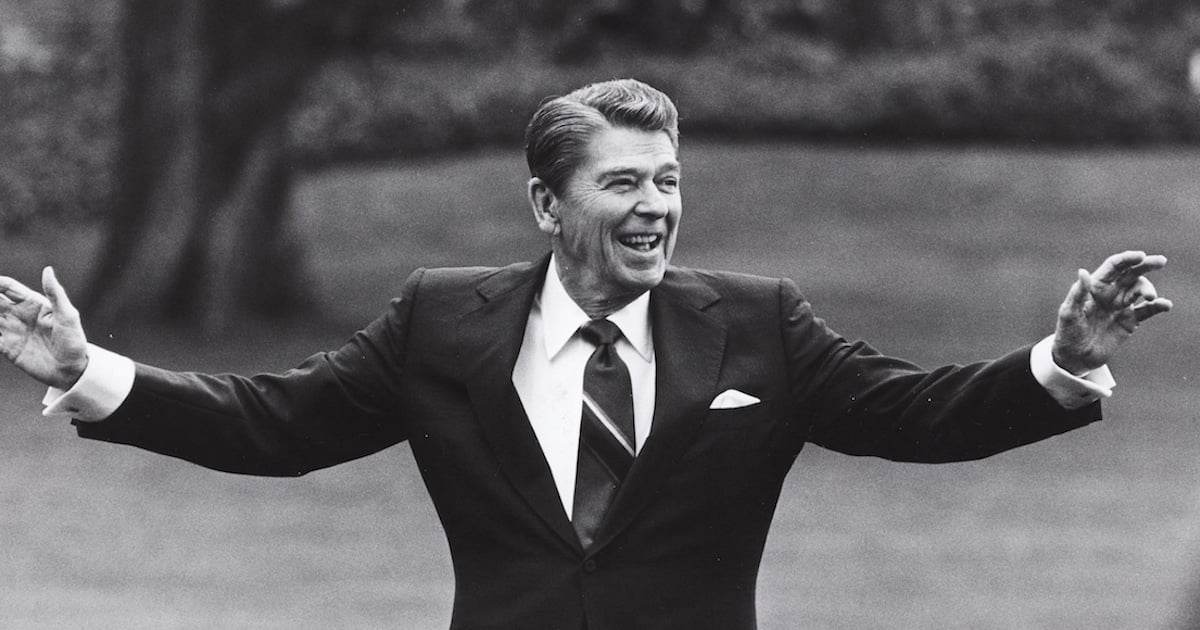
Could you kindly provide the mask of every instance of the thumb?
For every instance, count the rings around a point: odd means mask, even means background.
[[[1080,268],[1078,271],[1078,280],[1071,287],[1064,303],[1073,308],[1082,308],[1086,302],[1090,294],[1090,288],[1092,280],[1090,274],[1086,269]]]
[[[74,316],[75,310],[67,295],[65,290],[59,282],[52,267],[48,266],[43,269],[42,277],[43,291],[49,300],[55,313]]]

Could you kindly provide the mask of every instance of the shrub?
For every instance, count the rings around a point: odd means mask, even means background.
[[[110,162],[115,144],[116,84],[109,39],[111,24],[84,11],[69,11],[54,3],[44,8],[51,21],[43,30],[47,43],[32,42],[36,54],[28,55],[15,48],[0,66],[0,109],[5,115],[0,121],[0,179],[0,231],[21,230],[33,216],[77,221],[95,216],[108,206],[111,191]],[[88,9],[98,11],[110,3],[101,2]]]
[[[336,58],[320,69],[291,113],[290,143],[298,163],[311,167],[336,161],[396,159],[498,144],[519,148],[525,122],[540,99],[598,79],[638,76],[669,92],[679,103],[685,135],[742,138],[827,138],[852,141],[1001,142],[1076,144],[1193,143],[1200,141],[1200,97],[1187,91],[1184,61],[1200,39],[1200,10],[1193,9],[1167,29],[1160,23],[1113,22],[1092,11],[1087,18],[1028,23],[1026,5],[1052,12],[1052,0],[1019,0],[999,4],[969,20],[928,27],[953,34],[928,44],[865,53],[840,47],[811,12],[817,4],[781,0],[743,20],[743,33],[724,33],[690,54],[648,53],[608,42],[585,59],[562,65],[539,39],[523,31],[497,35],[492,24],[445,24],[417,38],[415,22],[394,36],[411,44]],[[109,204],[117,101],[112,12],[117,1],[52,0],[60,13],[49,32],[54,56],[25,66],[0,64],[0,143],[0,229],[18,229],[34,216],[79,219],[97,216]],[[494,35],[477,43],[480,31]]]

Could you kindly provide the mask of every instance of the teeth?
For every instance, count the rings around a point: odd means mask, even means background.
[[[648,251],[656,245],[660,237],[657,235],[632,235],[619,238],[621,243],[629,247],[643,251]]]

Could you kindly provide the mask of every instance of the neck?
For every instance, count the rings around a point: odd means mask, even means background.
[[[576,305],[591,319],[600,319],[608,316],[622,309],[640,296],[641,292],[613,294],[596,287],[594,282],[589,282],[568,268],[563,268],[561,259],[557,259],[556,272],[560,282],[567,294]]]
[[[594,292],[572,286],[564,281],[563,286],[569,296],[589,318],[594,319],[604,318],[622,309],[639,296],[635,295],[615,297],[598,295]]]

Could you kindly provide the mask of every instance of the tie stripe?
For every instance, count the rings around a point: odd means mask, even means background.
[[[572,523],[584,549],[590,547],[611,501],[632,465],[635,452],[632,391],[628,369],[615,350],[614,343],[622,336],[619,327],[607,320],[594,320],[581,327],[581,337],[596,347],[585,366],[583,380],[583,399]]]
[[[631,458],[635,455],[635,449],[629,438],[604,411],[596,401],[586,391],[583,393],[584,413],[594,416],[584,423],[586,425],[599,424],[608,431],[612,439],[618,443]]]
[[[620,485],[632,464],[633,456],[629,451],[628,446],[615,436],[600,423],[585,419],[581,425],[581,449],[586,449],[596,456],[609,474],[614,485]],[[584,417],[589,416],[590,410],[584,410]]]

